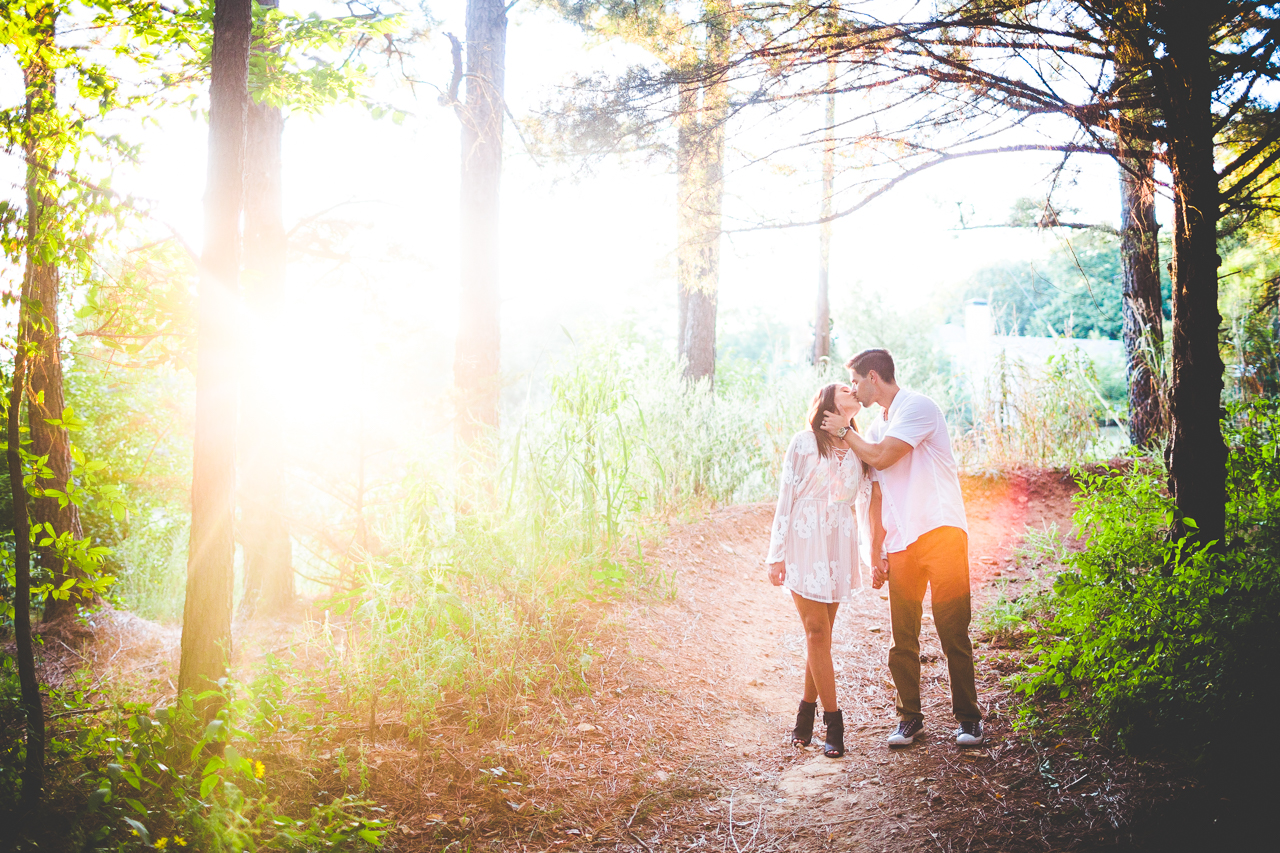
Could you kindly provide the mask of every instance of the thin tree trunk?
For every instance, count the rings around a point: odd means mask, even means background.
[[[248,107],[244,199],[244,290],[250,312],[256,319],[246,346],[248,357],[242,376],[242,414],[239,426],[241,454],[240,524],[244,563],[244,591],[241,607],[242,614],[278,614],[292,606],[295,594],[288,525],[284,511],[284,490],[282,417],[279,391],[282,384],[265,338],[274,334],[283,318],[283,294],[286,271],[286,240],[282,208],[282,150],[283,116],[280,107],[251,101]],[[260,0],[261,7],[278,8],[278,0]],[[254,46],[269,62],[275,57]]]
[[[20,452],[21,432],[21,410],[26,382],[26,347],[21,344],[16,348],[13,375],[8,404],[7,439],[7,469],[12,493],[15,545],[14,634],[22,704],[26,718],[26,755],[22,778],[21,800],[25,809],[33,809],[41,799],[44,781],[45,730],[42,699],[35,671],[31,625],[30,525],[24,475]],[[21,304],[22,322],[26,321],[27,301],[24,297]]]
[[[829,273],[833,223],[829,221],[819,225],[819,258],[818,287],[812,360],[815,365],[830,357],[831,323],[829,292]],[[822,194],[820,218],[825,219],[832,215],[835,165],[835,147],[834,134],[836,114],[836,95],[834,90],[837,70],[835,62],[827,62],[828,86],[822,167]]]
[[[56,72],[50,63],[56,33],[57,9],[53,3],[42,2],[29,13],[34,30],[39,32],[38,47],[20,56],[25,83],[27,133],[24,139],[28,225],[25,278],[26,295],[29,303],[22,335],[36,347],[27,368],[30,395],[30,452],[46,458],[52,475],[36,479],[36,486],[64,493],[71,474],[70,436],[65,428],[47,421],[61,419],[65,405],[58,316],[59,278],[56,242],[59,237],[54,171],[60,155],[59,132],[56,122]],[[83,538],[78,508],[72,503],[60,507],[57,496],[34,498],[31,507],[32,519],[36,525],[49,524],[58,536],[69,533],[76,539]],[[57,590],[70,577],[83,577],[83,573],[65,565],[53,547],[36,547],[36,562]],[[44,602],[44,620],[53,621],[75,615],[77,605],[97,603],[97,595],[84,595],[80,588],[74,586],[70,597],[59,599],[50,594]]]
[[[198,295],[198,339],[191,527],[178,690],[206,690],[224,675],[230,650],[233,573],[237,379],[235,330],[241,241],[239,226],[244,179],[248,63],[252,20],[251,0],[215,0],[207,187],[205,199],[205,236]],[[207,717],[216,711],[217,704],[208,702],[202,709]]]
[[[1216,242],[1219,196],[1214,160],[1214,140],[1212,111],[1213,79],[1210,51],[1210,24],[1219,17],[1221,3],[1215,0],[1165,4],[1163,23],[1167,41],[1162,74],[1168,151],[1174,184],[1177,211],[1174,238],[1171,422],[1169,458],[1170,487],[1177,505],[1180,531],[1188,531],[1187,518],[1195,521],[1199,542],[1222,541],[1225,527],[1225,488],[1227,449],[1221,433],[1223,365],[1218,348],[1219,316],[1217,271],[1220,263]]]
[[[500,381],[499,272],[499,213],[504,105],[506,10],[502,0],[468,0],[466,16],[466,72],[461,134],[461,245],[460,318],[454,365],[456,401],[455,439],[461,447],[473,447],[477,439],[498,426]]]
[[[700,101],[700,86],[698,82],[696,65],[692,65],[683,72],[689,78],[681,83],[678,94],[676,173],[677,298],[678,302],[677,335],[677,355],[687,367],[689,359],[688,322],[690,294],[697,288],[696,271],[698,258],[695,249],[699,218],[697,214],[699,182],[698,173],[700,135],[698,109]]]
[[[689,166],[690,182],[687,193],[687,231],[681,235],[681,290],[685,303],[682,329],[686,379],[692,382],[705,380],[709,387],[714,387],[717,312],[723,194],[723,166],[726,124],[729,110],[728,88],[723,76],[728,63],[732,5],[724,0],[707,0],[703,7],[706,35],[705,58],[700,71],[701,105],[693,111],[698,117]]]
[[[1158,241],[1158,225],[1155,212],[1155,188],[1151,144],[1134,142],[1128,145],[1121,160],[1121,228],[1123,340],[1125,345],[1129,399],[1129,438],[1135,447],[1151,450],[1162,442],[1166,433],[1164,407],[1161,394],[1162,376],[1159,359],[1163,349],[1163,324]]]

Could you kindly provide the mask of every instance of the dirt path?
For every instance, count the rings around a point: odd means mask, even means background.
[[[1021,664],[1016,652],[978,644],[979,697],[987,713],[987,745],[965,752],[954,746],[946,670],[926,603],[921,675],[926,732],[912,747],[891,751],[884,742],[895,721],[886,659],[890,642],[887,595],[866,588],[840,609],[833,650],[846,726],[846,757],[832,761],[814,747],[798,751],[788,744],[804,668],[804,636],[788,593],[767,583],[764,562],[773,507],[763,504],[723,508],[691,523],[674,525],[661,548],[646,556],[674,594],[601,605],[587,691],[555,694],[544,691],[498,713],[450,702],[427,734],[414,739],[395,718],[335,729],[320,741],[277,743],[271,762],[281,797],[302,807],[339,789],[375,800],[395,826],[385,845],[389,851],[721,851],[731,853],[824,849],[869,851],[1086,850],[1134,840],[1135,798],[1153,803],[1187,781],[1116,755],[1096,742],[1037,744],[1010,735],[1009,694],[1000,677]],[[1029,577],[1013,557],[1027,530],[1069,530],[1073,482],[1060,472],[1039,471],[963,482],[970,528],[971,579],[978,608],[1002,589],[1014,590]],[[145,675],[159,702],[177,667],[176,632],[138,632],[128,618],[93,648],[97,669]],[[280,647],[305,626],[282,625],[241,652]]]
[[[989,702],[988,744],[984,749],[961,751],[954,746],[945,666],[926,603],[922,679],[926,734],[908,749],[889,750],[884,741],[895,720],[886,662],[890,642],[887,594],[864,588],[839,614],[832,641],[839,691],[845,714],[847,756],[834,762],[820,754],[821,721],[812,747],[798,751],[787,743],[803,676],[805,642],[788,593],[767,583],[763,563],[772,516],[771,504],[723,508],[702,521],[677,528],[656,558],[661,568],[676,575],[678,595],[668,607],[635,607],[620,615],[627,647],[609,650],[598,695],[577,705],[568,731],[584,730],[576,745],[570,737],[556,755],[592,756],[591,738],[607,739],[617,772],[625,769],[657,806],[645,809],[641,799],[626,826],[607,820],[608,828],[564,827],[564,844],[590,840],[604,848],[656,850],[790,850],[821,843],[825,849],[953,849],[933,828],[945,811],[972,797],[1002,797],[981,781],[1006,747],[1004,709]],[[966,483],[975,594],[980,601],[995,579],[1018,580],[1009,556],[1028,525],[1069,527],[1071,483],[1057,475]],[[591,763],[568,757],[559,770],[591,774]],[[979,651],[980,678],[989,683],[999,675],[986,665],[987,651]],[[549,763],[541,783],[554,787],[562,773]]]

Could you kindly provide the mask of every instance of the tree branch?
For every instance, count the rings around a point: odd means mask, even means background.
[[[1044,145],[1028,144],[1008,146],[970,151],[945,153],[930,161],[912,168],[893,178],[852,206],[825,217],[807,221],[766,224],[734,229],[724,229],[724,233],[740,233],[765,230],[776,230],[821,225],[852,214],[860,210],[872,201],[907,179],[936,166],[952,161],[969,157],[1008,153],[1038,151],[1051,151],[1067,153],[1084,153],[1114,156],[1114,152],[1107,149],[1090,146],[1066,145]]]

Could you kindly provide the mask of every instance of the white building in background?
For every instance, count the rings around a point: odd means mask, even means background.
[[[963,324],[947,324],[940,327],[939,338],[942,348],[967,377],[974,400],[984,397],[995,365],[1003,358],[1007,366],[1021,365],[1031,377],[1044,370],[1051,356],[1077,352],[1089,358],[1097,368],[1122,368],[1124,363],[1123,342],[1106,339],[1086,339],[1040,336],[996,335],[990,304],[985,299],[974,299],[966,303]]]

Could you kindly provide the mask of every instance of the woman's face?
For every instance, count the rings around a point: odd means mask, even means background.
[[[837,384],[834,396],[834,403],[842,415],[846,417],[852,417],[860,411],[861,406],[852,387],[847,384]]]

